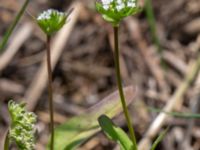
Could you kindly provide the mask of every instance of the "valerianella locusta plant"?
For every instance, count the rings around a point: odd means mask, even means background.
[[[124,18],[128,16],[133,15],[139,12],[140,11],[140,7],[137,4],[137,0],[100,0],[96,1],[96,8],[98,12],[102,14],[103,17],[107,22],[112,23],[114,34],[113,41],[114,39],[114,53],[115,69],[117,82],[118,88],[119,93],[122,106],[125,118],[126,118],[126,120],[133,146],[132,150],[137,150],[137,144],[134,129],[132,125],[133,124],[127,107],[125,96],[123,90],[123,88],[121,76],[120,63],[119,57],[120,53],[119,48],[119,27],[120,21]]]
[[[61,29],[66,22],[68,15],[67,13],[56,11],[58,10],[51,9],[49,9],[45,11],[38,16],[37,19],[38,24],[40,27],[40,28],[46,33],[44,34],[51,35]]]
[[[46,41],[47,57],[47,61],[48,79],[48,87],[49,103],[50,127],[51,135],[50,150],[54,150],[54,114],[53,97],[53,91],[52,80],[52,76],[51,57],[51,40],[52,34],[58,31],[63,27],[67,20],[69,14],[71,13],[72,9],[71,9],[69,13],[60,12],[56,10],[52,9],[47,9],[49,10],[45,11],[38,16],[37,18],[37,22],[40,27],[44,32],[46,35]]]
[[[112,23],[114,26],[118,26],[119,22],[124,18],[128,16],[136,14],[139,10],[140,12],[140,7],[137,6],[137,0],[97,0],[96,3],[96,7],[97,9],[102,15],[105,20]]]
[[[36,122],[36,116],[34,113],[26,111],[25,109],[25,105],[24,103],[18,104],[13,101],[10,101],[8,105],[9,112],[11,117],[11,125],[9,131],[9,138],[16,143],[19,149],[22,150],[34,150],[35,143],[35,139],[34,137],[35,131],[34,127]]]

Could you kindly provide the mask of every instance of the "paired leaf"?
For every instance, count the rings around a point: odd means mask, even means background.
[[[54,149],[59,150],[71,150],[75,149],[81,144],[87,140],[90,137],[96,133],[100,130],[97,119],[100,115],[105,114],[111,118],[119,114],[122,110],[121,106],[120,99],[118,92],[116,91],[91,108],[83,114],[79,116],[75,117],[74,117],[65,123],[59,126],[55,129],[55,145]],[[135,94],[134,88],[131,86],[124,88],[125,98],[126,96],[127,103],[128,105],[132,101]]]
[[[99,125],[100,125],[103,131],[104,131],[108,138],[116,142],[120,145],[121,150],[133,150],[133,146],[134,147],[132,142],[128,136],[121,128],[116,126],[106,115],[103,115],[99,117],[98,122],[99,120]]]

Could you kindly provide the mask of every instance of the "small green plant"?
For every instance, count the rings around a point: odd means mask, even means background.
[[[13,31],[20,19],[24,13],[27,7],[30,0],[25,0],[24,4],[23,5],[15,18],[13,22],[9,28],[6,33],[3,37],[2,41],[0,43],[0,52],[2,52],[6,45],[9,39],[9,38],[11,35]]]
[[[101,13],[103,18],[108,22],[112,24],[114,31],[114,41],[115,49],[114,53],[115,67],[116,74],[118,87],[119,92],[122,106],[127,123],[131,138],[133,145],[132,150],[137,150],[137,147],[135,135],[131,120],[127,107],[126,102],[123,91],[122,84],[121,74],[120,70],[119,53],[119,32],[118,34],[119,27],[121,20],[128,16],[134,15],[140,11],[140,7],[138,7],[137,0],[102,0],[96,2],[96,9],[97,9],[99,13]]]
[[[35,135],[35,129],[34,129],[36,121],[36,116],[34,113],[26,111],[25,108],[25,103],[22,103],[18,104],[13,101],[9,101],[8,105],[8,109],[10,114],[11,119],[11,123],[8,131],[7,134],[4,146],[4,150],[9,150],[9,145],[11,142],[15,142],[17,146],[20,150],[34,150],[35,142],[35,138],[34,133]]]
[[[139,12],[140,12],[141,8],[137,5],[137,0],[100,0],[96,2],[96,9],[101,13],[103,18],[108,22],[112,24],[114,32],[114,43],[115,49],[114,53],[115,67],[116,74],[119,93],[122,106],[126,120],[130,135],[131,139],[131,141],[126,133],[121,129],[122,128],[116,126],[108,117],[104,115],[100,116],[98,120],[100,125],[102,129],[106,134],[109,139],[113,140],[119,144],[121,149],[122,150],[137,150],[137,144],[133,126],[131,120],[127,107],[122,86],[122,82],[120,69],[119,54],[119,34],[118,32],[121,20],[128,16],[133,15]],[[157,145],[162,139],[166,133],[166,132],[160,135],[153,145],[151,149],[154,150]]]
[[[50,48],[51,38],[52,34],[53,34],[58,31],[63,27],[67,20],[67,18],[69,14],[57,11],[58,10],[51,9],[47,9],[49,10],[45,11],[38,16],[37,18],[37,22],[40,27],[44,33],[45,33],[47,38],[46,42],[47,56],[47,61],[48,79],[48,85],[49,103],[50,121],[51,140],[50,145],[50,149],[53,150],[54,148],[54,114],[53,97],[52,80],[52,76],[51,57],[51,46]]]

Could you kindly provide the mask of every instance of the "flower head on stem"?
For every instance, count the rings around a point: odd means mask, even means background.
[[[139,10],[140,12],[140,7],[138,7],[137,2],[137,0],[97,0],[96,2],[96,6],[97,10],[101,13],[103,18],[107,21],[112,23],[114,26],[118,26],[119,22],[124,18],[128,16],[136,14]]]
[[[135,136],[134,129],[132,126],[132,123],[130,115],[127,107],[125,98],[123,90],[121,75],[119,57],[119,33],[118,33],[120,21],[124,18],[128,16],[133,15],[137,13],[141,10],[139,6],[138,8],[137,1],[138,0],[97,0],[96,3],[96,9],[97,9],[99,13],[101,13],[103,18],[108,22],[112,23],[112,24],[114,31],[114,46],[115,52],[114,50],[115,69],[118,87],[118,89],[123,110],[126,120],[127,124],[130,134],[131,139],[133,144],[133,150],[137,150],[137,145]]]
[[[69,14],[72,12],[72,8],[69,13],[60,12],[56,10],[52,9],[47,9],[49,10],[45,11],[38,16],[37,18],[37,22],[40,27],[44,32],[46,35],[47,39],[46,43],[47,55],[47,62],[48,80],[48,87],[49,103],[49,107],[50,125],[51,138],[50,141],[50,150],[54,150],[54,113],[53,98],[53,94],[52,79],[52,75],[51,56],[51,38],[52,34],[60,30],[64,25],[65,24]]]
[[[37,18],[37,22],[40,27],[47,35],[51,35],[61,29],[66,22],[69,14],[68,13],[60,12],[54,9],[49,9],[47,10],[42,12]]]

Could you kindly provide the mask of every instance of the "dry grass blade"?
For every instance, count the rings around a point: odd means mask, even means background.
[[[5,51],[0,57],[0,70],[1,72],[4,68],[8,67],[7,66],[13,58],[20,48],[29,37],[30,37],[33,30],[33,28],[32,24],[28,23],[27,23],[20,27],[20,28],[16,33],[14,36],[12,41],[8,47]]]
[[[178,104],[179,106],[181,105],[183,100],[182,98],[184,94],[189,87],[191,83],[194,79],[199,70],[200,66],[200,56],[199,56],[196,61],[196,62],[187,68],[190,68],[186,77],[184,81],[179,87],[171,98],[166,105],[163,110],[169,112],[173,110],[173,108],[177,106]],[[146,133],[145,137],[142,139],[139,145],[139,149],[142,150],[147,150],[152,138],[156,135],[164,123],[168,116],[168,115],[164,113],[160,113],[154,121],[150,126]]]

